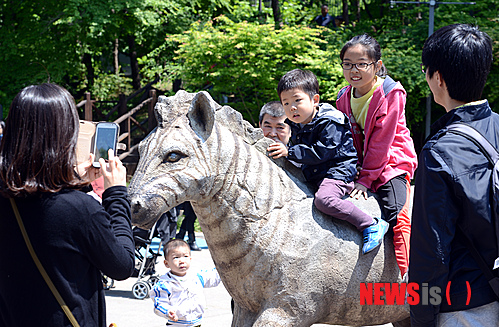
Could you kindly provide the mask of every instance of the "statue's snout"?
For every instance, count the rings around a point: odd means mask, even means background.
[[[133,200],[132,202],[131,200],[131,205],[132,215],[136,216],[137,215],[142,211],[144,207],[139,200]]]
[[[133,225],[138,226],[142,228],[148,229],[150,228],[145,228],[153,225],[155,220],[151,219],[152,214],[148,208],[141,199],[133,198],[131,200],[131,205],[132,221]]]

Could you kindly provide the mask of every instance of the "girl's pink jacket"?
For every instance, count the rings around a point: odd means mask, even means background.
[[[406,125],[405,110],[406,92],[400,83],[387,76],[383,84],[375,90],[369,106],[363,135],[360,125],[356,122],[351,109],[350,103],[352,86],[348,85],[339,91],[336,103],[338,109],[347,115],[350,121],[354,140],[354,145],[357,151],[359,164],[362,168],[357,182],[374,191],[380,186],[397,176],[406,173],[412,178],[417,165],[417,157],[410,132]]]

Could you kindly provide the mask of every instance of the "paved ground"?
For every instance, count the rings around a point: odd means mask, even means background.
[[[116,282],[111,290],[106,291],[107,321],[108,324],[115,323],[119,327],[136,327],[140,326],[157,327],[161,327],[165,326],[166,320],[154,314],[152,300],[148,298],[141,300],[136,299],[132,293],[132,287],[138,278],[130,278],[124,281]],[[202,325],[204,327],[230,327],[232,319],[230,304],[231,299],[229,295],[222,284],[217,287],[204,289],[207,303],[207,309],[205,313]],[[197,269],[210,267],[214,266],[212,259],[204,241],[202,234],[197,234],[198,244],[204,249],[201,251],[193,251],[191,269]],[[156,269],[159,274],[164,274],[167,270],[163,264],[163,257],[160,257]],[[331,325],[316,324],[312,327],[323,327]],[[381,327],[393,327],[390,323]]]

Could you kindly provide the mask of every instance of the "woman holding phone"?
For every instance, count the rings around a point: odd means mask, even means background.
[[[106,326],[105,301],[101,278],[101,272],[113,279],[121,280],[130,277],[134,268],[134,244],[131,229],[130,203],[127,199],[126,170],[113,151],[109,151],[109,160],[100,159],[101,169],[92,168],[93,155],[85,162],[76,167],[76,148],[79,125],[78,115],[73,97],[63,88],[54,84],[40,84],[26,87],[16,96],[11,105],[0,150],[0,249],[0,310],[0,326],[68,326],[72,325],[44,279],[29,251],[21,230],[22,223],[32,247],[46,273],[80,326]],[[101,175],[105,178],[102,206],[91,197],[79,190]],[[15,207],[18,208],[21,224],[16,220]]]

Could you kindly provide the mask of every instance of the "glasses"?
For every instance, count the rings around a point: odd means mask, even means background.
[[[359,70],[367,70],[369,66],[375,64],[375,62],[367,63],[355,63],[342,62],[341,65],[344,70],[351,70],[354,66]]]
[[[423,74],[426,74],[427,70],[427,67],[422,63],[419,65],[421,66],[421,70]]]

